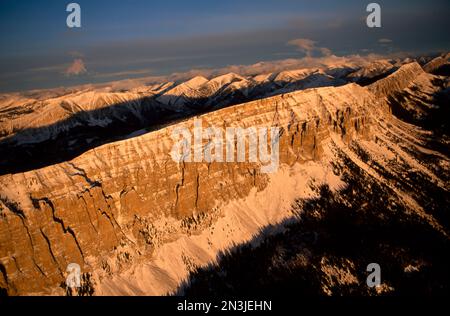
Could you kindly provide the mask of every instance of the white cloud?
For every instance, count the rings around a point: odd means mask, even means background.
[[[332,54],[331,50],[325,47],[320,47],[316,46],[317,42],[310,39],[302,38],[298,38],[300,39],[295,39],[288,42],[287,44],[291,46],[296,46],[297,50],[305,53],[307,57],[311,57],[314,52],[319,52],[324,56],[328,56],[332,55]]]
[[[317,49],[324,55],[322,56],[330,56],[332,55],[332,51],[330,49],[323,47],[321,47]]]
[[[310,51],[314,49],[316,42],[312,40],[304,38],[299,38],[301,39],[295,39],[288,42],[288,45],[296,46],[299,50],[306,51]]]
[[[122,80],[118,80],[101,83],[80,85],[75,88],[81,89],[93,88],[102,89],[106,89],[109,91],[138,88],[146,85],[166,82],[187,80],[199,75],[210,78],[232,72],[244,76],[248,76],[260,74],[276,73],[281,71],[308,68],[333,67],[352,67],[354,68],[369,64],[374,61],[382,59],[405,58],[410,54],[403,52],[393,53],[380,55],[372,53],[361,55],[357,54],[342,56],[331,55],[318,57],[307,56],[302,58],[292,58],[263,62],[247,65],[231,65],[220,68],[204,68],[194,69],[184,72],[178,72],[167,75],[151,76]],[[114,75],[121,74],[125,74],[150,72],[150,69],[144,69],[140,71],[134,71],[114,73]],[[93,74],[94,77],[108,77],[113,74]],[[81,68],[78,61],[78,71]],[[362,51],[369,51],[366,48]]]
[[[350,66],[359,66],[364,64],[368,64],[373,61],[383,58],[385,56],[374,54],[370,54],[362,56],[360,55],[336,56],[331,54],[326,56],[316,57],[307,56],[302,58],[293,58],[264,62],[260,62],[248,65],[232,65],[216,69],[195,69],[185,72],[177,73],[167,76],[167,80],[178,80],[189,79],[195,76],[201,75],[209,78],[227,73],[232,72],[245,76],[268,73],[305,68]]]
[[[66,69],[64,73],[69,76],[74,75],[79,75],[87,72],[87,70],[84,63],[82,59],[78,58],[79,59],[75,59],[70,66]]]
[[[393,41],[391,39],[385,38],[380,38],[378,41],[379,43],[384,44],[392,43]]]

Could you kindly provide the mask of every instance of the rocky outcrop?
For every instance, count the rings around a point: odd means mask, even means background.
[[[195,119],[201,120],[204,127],[280,127],[280,165],[288,165],[321,159],[324,142],[335,135],[347,143],[356,138],[371,138],[371,112],[377,103],[376,98],[366,89],[353,83],[340,87],[330,87],[294,92],[231,107],[190,119],[143,135],[94,148],[72,160],[32,171],[0,176],[0,286],[10,294],[52,293],[63,282],[67,265],[73,262],[81,265],[83,271],[91,272],[97,269],[113,272],[140,256],[149,257],[156,248],[175,239],[198,232],[216,218],[215,210],[226,202],[247,196],[252,189],[263,190],[269,184],[268,175],[261,172],[261,163],[247,162],[226,163],[216,162],[175,162],[170,155],[173,144],[172,133],[175,128],[185,127],[192,131]],[[114,257],[117,267],[112,267],[108,258]],[[208,141],[204,139],[203,146],[207,146]]]
[[[368,86],[369,90],[373,92],[378,97],[382,98],[393,114],[397,117],[403,120],[417,125],[424,126],[428,129],[442,129],[446,124],[443,119],[448,114],[448,101],[449,97],[448,84],[448,78],[431,74],[424,71],[418,63],[415,62],[404,65],[391,75]]]
[[[440,68],[449,64],[450,54],[447,54],[443,56],[439,56],[433,59],[427,63],[423,66],[424,71],[428,72],[429,73],[434,73],[440,69]]]
[[[396,71],[387,77],[383,79],[379,80],[372,84],[367,87],[375,96],[379,98],[383,98],[393,94],[401,91],[410,85],[416,78],[424,73],[422,67],[416,62],[411,62],[413,63],[406,64],[402,66]]]

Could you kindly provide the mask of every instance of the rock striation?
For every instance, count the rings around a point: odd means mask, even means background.
[[[256,234],[263,224],[269,224],[282,218],[276,205],[262,221],[253,221],[243,215],[258,217],[261,210],[253,207],[252,213],[246,213],[235,204],[259,192],[264,199],[265,192],[276,189],[285,200],[283,181],[287,183],[289,177],[276,178],[284,171],[301,168],[295,175],[299,188],[307,186],[299,181],[315,178],[325,164],[332,169],[333,148],[338,148],[370,175],[402,196],[410,209],[419,212],[424,219],[445,235],[447,230],[430,214],[423,215],[417,202],[390,183],[387,174],[370,168],[354,154],[362,145],[387,167],[403,158],[403,164],[419,170],[435,183],[447,190],[445,182],[435,174],[441,169],[428,169],[410,156],[388,126],[395,126],[397,135],[403,133],[411,145],[420,143],[412,134],[421,136],[423,132],[414,129],[393,117],[385,98],[408,88],[424,75],[422,68],[415,62],[403,66],[389,76],[365,87],[352,83],[337,87],[324,87],[286,93],[221,109],[186,119],[153,131],[93,148],[73,159],[30,171],[0,175],[0,287],[9,295],[44,294],[62,294],[68,264],[77,262],[81,267],[86,281],[101,294],[163,294],[175,290],[177,286],[196,266],[209,263],[212,255],[222,249],[212,247],[207,252],[198,239],[208,233],[204,240],[210,245],[233,246],[223,240],[227,238],[212,229],[216,223],[228,216],[223,210],[234,206],[234,216],[239,216],[234,228],[245,222],[251,223],[251,231]],[[261,172],[262,162],[175,162],[171,155],[174,143],[173,132],[182,128],[193,131],[196,119],[205,127],[279,128],[279,148],[280,170],[272,176]],[[151,284],[127,283],[123,280],[130,268],[151,265]],[[448,164],[448,157],[442,154],[437,166]],[[209,138],[202,141],[203,151],[211,144]],[[327,179],[339,186],[341,182],[327,175]],[[235,231],[236,241],[243,241],[243,235]],[[183,266],[171,266],[178,259]],[[201,86],[206,81],[197,78]],[[250,154],[247,146],[246,157]]]

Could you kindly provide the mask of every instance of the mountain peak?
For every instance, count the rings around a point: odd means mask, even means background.
[[[209,84],[217,85],[222,86],[229,84],[235,81],[239,81],[244,79],[245,78],[233,72],[229,72],[231,73],[228,73],[215,77],[209,81]]]
[[[198,75],[183,83],[180,85],[187,85],[192,88],[195,88],[200,86],[209,81],[208,79],[200,75]]]
[[[421,75],[425,73],[421,66],[415,61],[410,63],[402,65],[399,69],[385,78],[378,81],[368,86],[370,91],[371,91],[378,97],[384,97],[388,96],[397,91],[400,91],[405,88],[416,78]]]

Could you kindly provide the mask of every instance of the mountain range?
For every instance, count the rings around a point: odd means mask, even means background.
[[[376,61],[257,74],[247,76],[230,73],[211,78],[196,76],[186,81],[164,82],[118,91],[109,87],[58,89],[5,94],[0,99],[0,290],[7,295],[75,294],[65,288],[66,267],[70,262],[79,264],[83,273],[79,295],[163,295],[167,294],[206,295],[273,293],[294,288],[300,293],[326,295],[358,294],[371,295],[389,294],[448,293],[450,254],[449,135],[448,123],[450,99],[449,53],[438,56]],[[275,174],[260,173],[261,162],[176,162],[170,156],[173,131],[180,128],[193,129],[195,120],[201,120],[204,126],[255,127],[277,126],[280,130],[279,141],[280,167]],[[373,289],[365,286],[366,265],[378,261],[383,271],[382,285]]]

